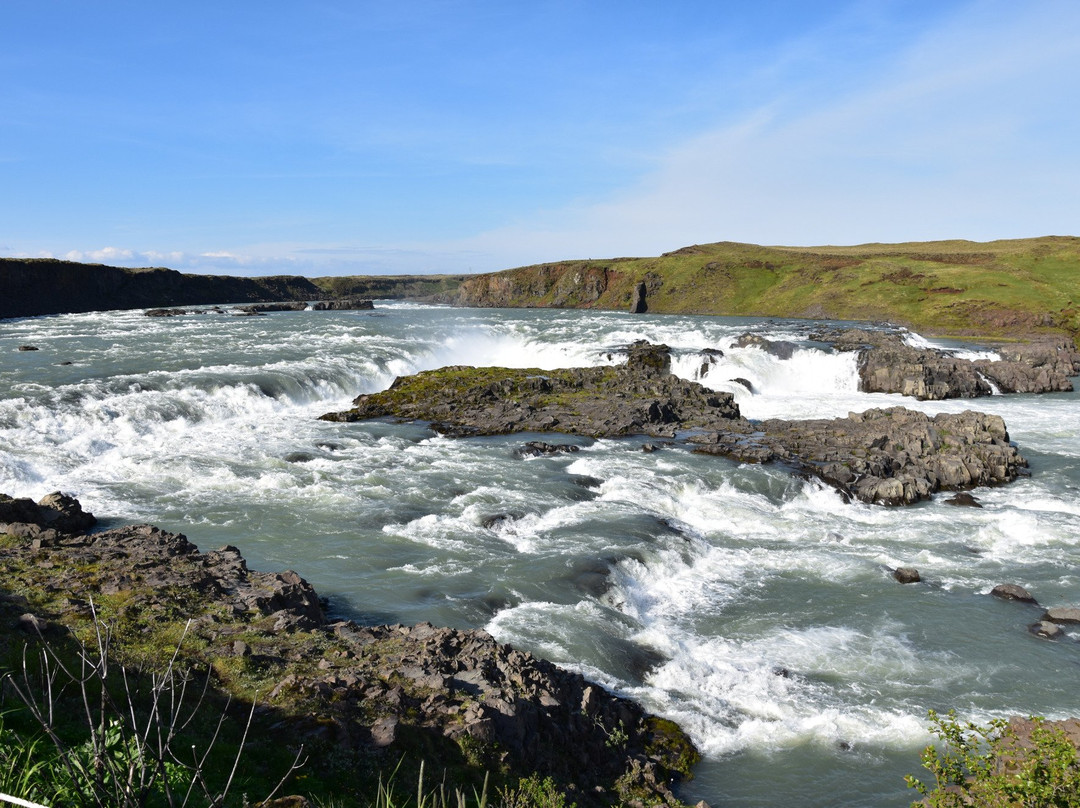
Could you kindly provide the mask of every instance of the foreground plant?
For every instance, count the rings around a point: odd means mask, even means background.
[[[1032,718],[1035,727],[1023,739],[1006,719],[997,719],[984,726],[958,721],[954,710],[943,716],[930,710],[931,729],[945,744],[941,749],[932,744],[923,751],[921,758],[924,767],[935,776],[933,788],[910,775],[905,778],[909,787],[916,789],[923,799],[912,804],[914,808],[972,808],[1080,808],[1080,752],[1060,727],[1048,725],[1042,718]]]
[[[11,734],[0,749],[0,774],[6,787],[24,799],[40,799],[50,804],[91,808],[144,808],[149,805],[182,808],[191,805],[222,806],[234,782],[254,713],[253,703],[225,781],[212,784],[206,775],[209,762],[227,719],[229,703],[219,711],[202,751],[180,741],[208,701],[210,690],[209,673],[200,684],[178,664],[186,629],[164,669],[138,676],[110,658],[111,629],[94,614],[94,648],[78,644],[73,660],[44,641],[34,665],[25,650],[20,674],[5,675],[3,683],[14,691],[40,729],[40,737],[28,744]],[[301,750],[275,792],[300,765]],[[73,716],[81,728],[73,741],[69,729]]]

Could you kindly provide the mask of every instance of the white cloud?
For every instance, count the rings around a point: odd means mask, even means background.
[[[564,257],[649,255],[692,243],[727,239],[770,244],[810,244],[943,238],[987,239],[1072,232],[1080,218],[1080,203],[1074,189],[1080,184],[1080,122],[1074,82],[1080,71],[1080,5],[1053,2],[1008,5],[993,2],[976,4],[895,56],[889,69],[864,86],[808,105],[806,99],[768,98],[733,124],[693,137],[669,150],[656,171],[606,201],[549,212],[537,220],[463,239],[461,245],[522,263]]]

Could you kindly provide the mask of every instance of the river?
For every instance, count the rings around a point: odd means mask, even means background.
[[[1042,611],[987,595],[999,583],[1023,584],[1046,606],[1080,604],[1080,397],[1072,393],[929,403],[858,392],[854,355],[830,353],[809,337],[822,323],[581,311],[459,309],[403,303],[379,303],[373,312],[281,312],[258,318],[208,314],[156,319],[127,311],[0,321],[0,492],[36,498],[56,489],[70,493],[109,524],[147,521],[186,534],[204,550],[235,543],[256,569],[296,569],[329,599],[333,613],[358,620],[482,627],[500,639],[572,668],[682,724],[706,757],[680,796],[721,808],[816,806],[905,807],[912,799],[902,775],[919,772],[918,752],[928,741],[926,711],[952,709],[978,722],[1013,713],[1076,716],[1080,631],[1056,641],[1039,640],[1026,630]],[[609,363],[605,349],[639,339],[669,344],[677,374],[697,378],[705,347],[725,352],[700,381],[733,394],[746,417],[820,417],[900,404],[932,413],[973,408],[1002,415],[1032,474],[1006,487],[974,491],[984,508],[956,508],[937,500],[902,509],[844,503],[833,490],[773,466],[745,465],[672,447],[643,453],[642,439],[600,440],[543,436],[580,445],[578,453],[523,460],[514,450],[533,435],[456,440],[434,436],[423,424],[323,422],[318,414],[346,408],[357,394],[385,389],[396,376],[450,364],[553,368]],[[787,361],[733,342],[747,330],[801,346]],[[889,573],[901,564],[919,568],[924,582],[900,586]]]

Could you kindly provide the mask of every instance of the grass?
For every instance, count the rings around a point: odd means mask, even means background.
[[[567,306],[625,309],[638,282],[647,283],[649,312],[855,320],[888,320],[931,333],[1001,336],[1041,332],[1080,333],[1080,237],[1046,237],[988,242],[946,241],[832,247],[772,247],[726,242],[689,247],[653,258],[571,261],[520,268],[469,279],[462,286],[462,302],[512,306]],[[606,280],[602,292],[588,293],[593,281],[601,275]]]

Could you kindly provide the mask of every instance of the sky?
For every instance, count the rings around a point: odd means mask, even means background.
[[[730,241],[792,246],[964,238],[975,241],[1080,233],[1080,3],[1075,0],[594,0],[405,0],[395,3],[360,0],[193,0],[168,4],[121,0],[0,0],[0,256],[39,257],[241,275],[478,272],[564,259],[655,255],[695,243]]]

